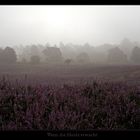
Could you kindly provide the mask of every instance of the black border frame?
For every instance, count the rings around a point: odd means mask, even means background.
[[[11,0],[8,1],[4,0],[3,1],[1,0],[0,3],[0,5],[140,5],[140,1],[138,0],[15,0],[13,1],[14,0],[9,1]]]
[[[41,139],[42,137],[55,138],[64,138],[68,137],[73,138],[128,138],[126,137],[131,138],[140,137],[140,130],[95,130],[91,131],[0,131],[0,137],[7,138],[9,137],[11,140],[12,136],[14,139],[17,138],[19,139],[24,138],[31,138],[33,137]],[[41,0],[36,1],[26,0],[16,0],[14,1],[0,1],[0,6],[9,5],[7,6],[18,5],[16,6],[21,5],[86,5],[101,5],[121,5],[136,5],[140,6],[140,0],[136,0],[130,1],[129,0],[117,1],[112,0],[108,1],[102,0],[70,0],[72,1],[64,0],[58,0],[54,1],[50,0],[51,1],[45,0],[41,1]]]

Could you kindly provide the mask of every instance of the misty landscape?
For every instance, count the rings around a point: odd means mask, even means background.
[[[140,35],[139,28],[140,20],[139,18],[140,6],[0,6],[0,95],[0,130],[76,130],[136,130],[140,129]]]

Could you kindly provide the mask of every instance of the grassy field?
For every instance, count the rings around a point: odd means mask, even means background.
[[[68,66],[64,65],[52,66],[39,65],[35,66],[27,65],[4,65],[0,67],[0,130],[88,130],[101,129],[105,130],[109,129],[124,129],[122,130],[131,129],[140,129],[140,85],[139,81],[140,77],[140,66],[94,66],[90,65],[78,66]]]
[[[113,66],[101,65],[83,65],[79,66],[75,65],[69,65],[71,66],[65,65],[50,66],[44,65],[3,65],[1,66],[0,67],[0,77],[4,76],[12,80],[19,79],[17,80],[24,81],[33,83],[44,84],[52,83],[54,84],[80,82],[93,80],[97,79],[101,80],[116,81],[126,82],[132,85],[139,85],[140,83],[140,66],[138,65]]]

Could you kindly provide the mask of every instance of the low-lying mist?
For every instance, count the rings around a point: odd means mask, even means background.
[[[93,46],[87,43],[82,45],[78,45],[70,43],[66,44],[62,43],[61,41],[59,45],[51,45],[48,43],[44,45],[38,44],[37,46],[36,44],[28,45],[22,46],[24,45],[14,46],[8,46],[0,48],[0,64],[18,63],[23,64],[31,64],[35,65],[39,64],[50,65],[82,65],[86,64],[93,65],[102,64],[104,65],[109,64],[118,65],[135,64],[139,64],[140,62],[140,44],[136,42],[132,42],[128,39],[124,39],[124,40],[117,44],[106,44],[108,43],[98,46]]]

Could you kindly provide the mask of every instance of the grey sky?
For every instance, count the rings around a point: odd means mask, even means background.
[[[46,44],[48,41],[52,44],[58,44],[61,40],[65,43],[71,42],[77,44],[82,44],[88,42],[92,45],[99,45],[105,43],[116,43],[120,42],[124,38],[128,38],[133,41],[138,41],[139,43],[140,37],[140,6],[93,6],[88,6],[0,6],[0,46],[13,45],[17,45],[21,44],[25,45],[32,44]]]

